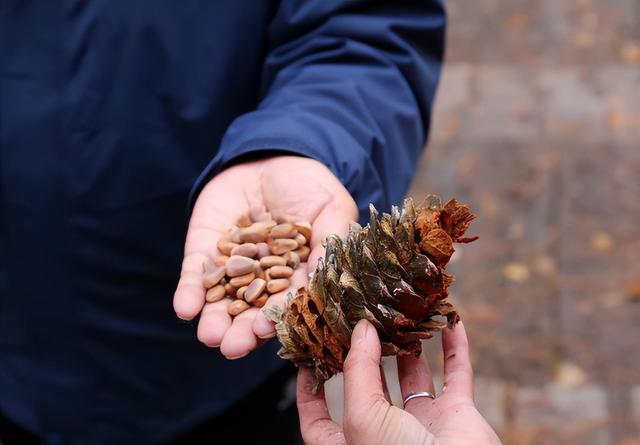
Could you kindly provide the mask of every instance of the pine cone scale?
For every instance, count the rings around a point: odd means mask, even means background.
[[[288,308],[283,312],[268,309],[268,314],[276,323],[276,332],[283,346],[279,352],[280,357],[292,360],[297,366],[313,366],[317,389],[328,378],[341,370],[349,348],[352,330],[358,320],[364,318],[370,321],[379,332],[383,355],[395,355],[420,354],[421,340],[431,338],[432,332],[454,324],[460,319],[456,310],[446,299],[448,295],[447,289],[453,280],[444,270],[454,251],[453,242],[466,242],[476,239],[463,237],[474,217],[468,207],[452,199],[443,206],[439,198],[430,195],[417,209],[409,198],[401,209],[393,207],[390,214],[379,215],[375,208],[370,207],[371,219],[365,228],[353,223],[345,241],[336,236],[327,237],[325,258],[318,266],[308,287],[300,290],[290,299]]]

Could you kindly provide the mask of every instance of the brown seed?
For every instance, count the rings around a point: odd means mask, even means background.
[[[301,262],[306,262],[309,256],[310,252],[311,251],[309,247],[305,245],[293,251],[297,253],[299,257]]]
[[[270,255],[271,256],[267,256],[260,259],[260,266],[266,269],[277,265],[286,265],[286,260],[285,258],[280,256]]]
[[[298,244],[295,240],[286,238],[275,239],[270,241],[269,244],[272,254],[277,255],[281,255],[289,251],[294,250],[298,248]]]
[[[250,305],[243,300],[239,299],[237,299],[231,303],[228,307],[228,313],[233,316],[236,316],[248,309],[250,308]]]
[[[241,242],[248,243],[254,243],[263,242],[267,240],[268,234],[268,230],[266,227],[258,225],[260,223],[254,223],[252,226],[244,228],[239,229],[239,238]]]
[[[243,299],[245,295],[246,289],[247,291],[248,286],[243,286],[239,288],[238,289],[236,293],[236,298],[241,299]]]
[[[270,236],[273,238],[292,238],[296,236],[298,232],[297,231],[292,224],[288,223],[282,223],[273,227],[270,232]]]
[[[265,277],[263,268],[261,267],[259,261],[255,260],[254,263],[254,273],[256,276],[256,278],[260,278],[264,279],[264,277]]]
[[[300,259],[299,255],[295,252],[291,251],[286,253],[283,257],[286,261],[286,265],[292,268],[292,269],[296,269],[299,265],[300,263]]]
[[[294,238],[294,239],[298,244],[300,246],[306,245],[307,244],[307,240],[302,234],[298,233]]]
[[[237,291],[238,290],[229,283],[228,283],[226,284],[225,285],[225,290],[227,295],[232,298],[235,298]]]
[[[266,282],[264,279],[256,278],[249,285],[244,293],[244,298],[248,303],[252,303],[256,299],[263,293],[266,286]]]
[[[226,274],[231,278],[246,274],[253,271],[254,267],[254,260],[250,258],[242,256],[235,255],[230,257],[225,264]]]
[[[294,222],[293,224],[297,231],[304,236],[307,240],[311,240],[312,229],[311,224],[307,222],[301,221],[303,222]]]
[[[264,307],[264,306],[267,302],[269,297],[267,293],[263,293],[260,297],[253,301],[253,306],[260,308]]]
[[[235,227],[232,231],[231,234],[231,240],[233,243],[240,244],[243,242],[241,238],[241,234],[242,228]]]
[[[271,278],[290,278],[293,273],[293,269],[287,266],[274,266],[269,269],[269,274]]]
[[[267,283],[266,287],[268,292],[272,294],[283,290],[289,287],[290,283],[289,279],[284,278],[281,278],[277,279],[273,279],[267,282]]]
[[[230,255],[231,250],[239,244],[221,238],[217,243],[217,247],[220,253],[227,256]]]
[[[239,288],[243,286],[247,286],[255,277],[255,275],[252,270],[252,272],[248,273],[244,275],[238,276],[235,277],[230,279],[229,284],[236,288]]]
[[[236,225],[239,227],[248,227],[253,223],[248,215],[241,215],[236,222]]]
[[[208,272],[205,273],[203,277],[203,284],[205,288],[210,288],[218,284],[223,277],[224,279],[225,272],[225,268],[221,266],[215,266],[212,268],[207,268]]]
[[[229,257],[225,255],[221,255],[216,257],[213,259],[213,264],[215,264],[217,266],[221,266],[225,264]]]
[[[237,246],[231,251],[231,255],[236,255],[253,258],[257,255],[258,249],[255,243],[246,243]]]
[[[211,303],[219,301],[223,299],[226,293],[224,285],[218,284],[207,291],[205,298],[207,302]]]
[[[257,254],[258,258],[263,258],[263,257],[271,255],[271,254],[270,250],[268,246],[265,242],[261,242],[256,244],[257,250]]]

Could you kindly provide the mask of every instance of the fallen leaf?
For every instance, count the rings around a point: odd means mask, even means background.
[[[567,361],[563,361],[556,366],[554,377],[554,382],[559,385],[574,388],[585,384],[588,380],[587,374],[580,366],[573,362]]]
[[[640,65],[640,44],[633,42],[627,42],[621,47],[620,54],[622,59],[626,64],[633,65]]]
[[[604,253],[611,251],[614,245],[614,241],[612,237],[608,233],[604,232],[596,232],[591,239],[591,244],[594,249],[599,252]]]
[[[529,269],[526,265],[519,263],[508,263],[503,269],[503,274],[506,279],[513,282],[519,283],[524,282],[528,280],[530,275]]]
[[[640,302],[640,277],[638,277],[628,282],[627,282],[624,288],[624,294],[627,300],[636,302]]]

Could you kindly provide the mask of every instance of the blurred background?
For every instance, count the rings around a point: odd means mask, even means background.
[[[436,103],[429,146],[422,159],[410,195],[419,200],[429,192],[466,201],[478,215],[470,233],[480,235],[480,241],[461,247],[450,269],[458,278],[451,291],[470,335],[476,377],[476,401],[506,444],[593,444],[640,445],[640,0],[448,0],[449,26],[447,61]],[[437,341],[429,343],[427,351],[435,368],[441,363]]]
[[[417,201],[430,193],[467,202],[478,216],[469,233],[481,236],[475,243],[458,248],[449,270],[458,277],[451,294],[469,333],[476,378],[475,389],[477,405],[507,445],[559,444],[640,445],[640,0],[447,0],[449,19],[447,60],[436,102],[429,145],[421,161],[410,193]],[[442,373],[441,347],[438,339],[426,343],[426,353],[436,373]],[[328,394],[340,419],[339,380]],[[394,361],[384,362],[389,381],[393,381]],[[396,403],[401,404],[398,389],[390,388]]]

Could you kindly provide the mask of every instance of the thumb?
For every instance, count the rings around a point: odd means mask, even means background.
[[[319,259],[325,256],[325,249],[322,243],[329,236],[335,234],[339,235],[343,238],[348,232],[350,223],[358,220],[358,210],[357,205],[345,189],[341,189],[340,193],[336,193],[331,201],[324,206],[318,216],[314,219],[312,229],[312,239],[310,243],[312,249],[307,262],[307,271],[311,272],[315,271]]]
[[[375,327],[365,320],[360,320],[353,331],[350,350],[344,364],[345,417],[345,430],[350,429],[360,430],[368,424],[370,419],[375,418],[377,410],[389,408],[384,393],[380,370],[381,346]]]

